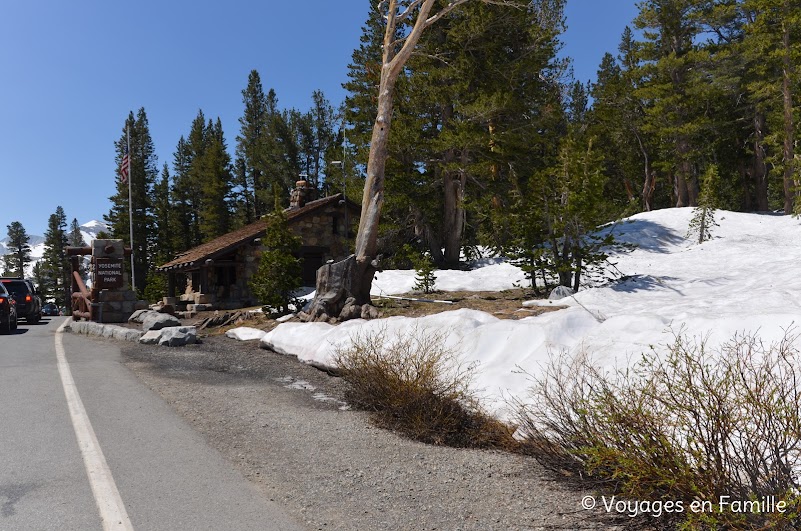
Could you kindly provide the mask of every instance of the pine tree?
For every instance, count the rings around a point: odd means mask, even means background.
[[[519,199],[521,204],[514,209],[521,214],[516,218],[519,224],[513,228],[516,246],[510,253],[528,266],[528,277],[533,281],[538,271],[547,285],[554,277],[559,284],[577,290],[588,277],[607,274],[608,249],[618,245],[610,235],[596,233],[598,226],[614,217],[614,213],[603,193],[607,178],[604,172],[603,157],[596,147],[594,138],[584,134],[580,123],[573,123],[561,143],[558,164],[534,176],[525,196]]]
[[[109,224],[113,238],[125,240],[132,247],[134,259],[135,277],[135,289],[141,293],[146,288],[146,275],[151,266],[153,258],[153,250],[156,243],[153,239],[153,186],[158,175],[157,158],[150,133],[148,120],[144,108],[140,108],[135,118],[132,112],[128,116],[120,138],[116,143],[118,168],[127,139],[126,130],[130,133],[130,160],[131,166],[129,178],[132,203],[132,217],[136,221],[133,225],[133,243],[129,242],[130,238],[128,189],[129,185],[118,181],[116,194],[109,198],[113,208],[104,216],[104,220]]]
[[[417,258],[415,266],[416,275],[413,290],[420,291],[426,294],[433,293],[436,280],[434,262],[429,253],[424,253]]]
[[[652,164],[652,139],[643,131],[644,105],[634,94],[637,81],[625,65],[631,61],[632,36],[630,28],[625,28],[620,47],[622,57],[620,63],[609,53],[605,54],[598,69],[596,82],[592,84],[590,92],[593,102],[588,118],[588,128],[599,144],[604,146],[604,172],[610,177],[605,194],[622,206],[639,198],[640,208],[645,211],[667,205],[667,199],[656,198],[657,185]],[[633,176],[640,176],[639,183]]]
[[[404,244],[420,239],[438,265],[457,267],[464,242],[474,243],[480,232],[486,234],[486,240],[496,242],[505,232],[507,196],[515,175],[528,176],[534,168],[548,166],[546,155],[552,145],[556,113],[549,112],[559,92],[556,80],[564,64],[555,59],[563,2],[535,2],[521,9],[471,2],[453,11],[426,30],[418,45],[419,53],[414,54],[396,80],[392,132],[388,142],[385,205],[382,212],[381,239],[387,247],[398,249]],[[375,115],[375,87],[379,81],[383,24],[379,10],[373,9],[364,30],[361,47],[354,52],[347,85],[346,118],[354,125],[349,137],[357,147],[358,156],[366,158],[371,141],[369,134]],[[396,28],[400,33],[409,29],[404,26]]]
[[[176,244],[175,233],[182,231],[176,221],[171,186],[171,179],[168,165],[164,162],[160,179],[154,184],[153,193],[154,240],[159,243],[154,250],[154,265],[161,265],[171,260],[176,255]]]
[[[77,218],[73,218],[71,222],[69,232],[67,237],[68,239],[68,245],[72,247],[85,247],[88,245],[84,238],[79,224]]]
[[[335,110],[321,91],[315,90],[312,95],[312,108],[306,114],[294,109],[289,111],[287,122],[298,151],[297,155],[299,172],[313,189],[321,190],[323,185],[323,175],[327,160],[327,156],[331,154],[331,148],[336,145],[337,137],[335,130]],[[341,159],[341,153],[337,153],[334,158]]]
[[[155,184],[153,190],[153,208],[155,239],[158,243],[155,247],[151,267],[147,276],[147,284],[144,294],[145,299],[152,302],[156,302],[167,293],[167,282],[166,273],[156,272],[155,267],[171,260],[176,253],[176,234],[183,231],[177,224],[172,200],[171,181],[168,165],[164,163],[160,179]]]
[[[247,87],[242,91],[244,110],[243,116],[239,118],[240,132],[236,139],[236,157],[237,177],[236,181],[240,198],[241,209],[239,215],[245,224],[249,224],[267,211],[267,205],[256,199],[257,191],[266,188],[266,172],[264,156],[264,146],[268,129],[268,113],[267,100],[263,90],[259,74],[256,70],[252,70],[249,75]]]
[[[175,253],[184,251],[201,244],[199,225],[197,216],[199,209],[200,195],[197,183],[192,180],[190,172],[192,158],[188,143],[183,136],[179,139],[173,159],[173,168],[174,174],[170,194],[173,205],[174,230],[173,245]]]
[[[8,231],[7,236],[7,246],[11,252],[4,256],[5,270],[6,275],[22,277],[26,276],[25,270],[32,260],[31,255],[30,238],[21,223],[17,221],[14,221],[7,226]]]
[[[300,151],[290,125],[290,111],[280,111],[278,107],[278,100],[275,91],[271,89],[267,95],[268,118],[267,123],[267,133],[264,149],[265,166],[268,177],[267,186],[262,192],[262,197],[265,204],[269,204],[272,210],[282,209],[289,204],[289,190],[293,188],[301,173],[300,158]]]
[[[756,122],[762,130],[759,136],[760,146],[764,151],[767,194],[776,199],[772,202],[787,213],[793,212],[796,203],[798,172],[795,154],[795,143],[796,115],[798,111],[796,88],[799,82],[799,70],[795,67],[801,60],[801,6],[790,0],[744,0],[742,8],[745,18],[743,43],[740,48],[748,66],[747,79],[748,94],[756,107]],[[771,187],[771,180],[778,185]]]
[[[695,66],[696,57],[693,41],[698,33],[698,27],[694,22],[695,0],[648,0],[639,4],[640,12],[635,21],[636,28],[642,30],[645,40],[638,45],[640,66],[648,82],[639,88],[638,96],[650,102],[646,110],[646,129],[656,136],[664,139],[660,146],[662,158],[661,165],[675,182],[675,206],[696,206],[698,198],[698,181],[695,172],[697,136],[703,117],[696,105],[699,99],[691,91],[700,86],[693,77],[697,70]]]
[[[70,274],[71,269],[66,257],[66,247],[69,245],[66,216],[62,207],[58,206],[56,210],[48,219],[48,228],[44,236],[44,251],[42,261],[42,269],[45,282],[40,288],[45,300],[53,300],[59,306],[71,307],[71,303],[68,299],[68,292],[71,285]]]
[[[45,288],[48,284],[48,280],[45,274],[43,263],[40,261],[38,261],[33,264],[31,278],[40,294],[44,296],[45,294]],[[48,302],[48,298],[43,298],[43,302]]]
[[[220,118],[215,124],[209,123],[206,130],[207,138],[205,142],[206,146],[202,154],[193,163],[193,167],[196,163],[199,171],[195,173],[196,178],[200,179],[201,187],[200,211],[198,217],[200,233],[202,241],[208,241],[229,232],[231,225],[230,201],[233,177],[230,157],[227,151]]]
[[[186,174],[181,176],[180,184],[181,188],[181,194],[187,197],[190,217],[190,223],[189,227],[191,238],[190,248],[196,246],[208,240],[204,237],[201,225],[201,213],[203,209],[204,195],[204,186],[206,186],[206,169],[204,165],[205,154],[211,142],[210,121],[208,125],[203,111],[199,110],[197,115],[193,121],[186,142]]]
[[[292,255],[300,248],[301,240],[290,231],[284,213],[279,210],[267,215],[266,233],[262,239],[263,249],[258,271],[253,277],[250,284],[253,291],[261,303],[269,307],[271,312],[275,314],[285,314],[290,311],[289,307],[293,300],[293,294],[302,285],[300,261]]]
[[[85,247],[88,245],[84,238],[77,220],[77,218],[73,218],[67,235],[68,245],[72,247]],[[88,268],[89,257],[81,257],[80,260],[79,273],[84,281],[85,283],[89,275],[88,274],[87,266]]]
[[[344,105],[345,122],[350,125],[347,136],[355,149],[354,158],[362,166],[366,165],[368,159],[369,141],[377,109],[375,95],[380,79],[383,36],[384,32],[383,17],[378,8],[378,4],[372,0],[362,0],[368,8],[368,18],[362,29],[359,47],[353,51],[347,74],[349,79],[343,86],[347,92]],[[398,99],[403,100],[402,90]]]
[[[718,225],[715,220],[715,213],[719,203],[718,190],[720,186],[720,177],[716,165],[710,165],[706,170],[703,177],[701,194],[699,196],[698,205],[693,211],[693,216],[689,224],[688,237],[697,236],[698,243],[700,244],[711,239],[711,228]]]

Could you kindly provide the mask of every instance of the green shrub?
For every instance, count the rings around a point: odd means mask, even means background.
[[[413,290],[422,292],[428,294],[433,292],[436,280],[435,269],[433,260],[428,252],[423,254],[415,259],[415,265],[416,275]]]
[[[679,515],[681,527],[697,529],[756,529],[765,527],[786,528],[795,524],[800,507],[798,472],[801,468],[801,363],[792,336],[767,347],[754,336],[737,336],[717,350],[710,350],[705,341],[694,342],[679,334],[665,356],[652,352],[628,369],[605,373],[595,368],[585,353],[569,361],[563,356],[553,359],[542,377],[535,379],[529,403],[518,404],[519,432],[528,451],[549,468],[569,471],[634,500],[681,501],[688,508],[693,500],[710,501],[719,509],[720,496],[730,496],[732,500],[760,500],[772,495],[788,504],[785,512],[758,513],[730,510],[696,513],[686,510]]]
[[[291,232],[282,211],[278,210],[267,216],[266,232],[262,242],[264,247],[257,272],[253,276],[249,284],[260,302],[268,307],[270,313],[277,315],[289,313],[289,307],[294,301],[294,293],[302,284],[300,260],[294,257],[293,253],[297,252],[301,245],[301,239]]]
[[[335,361],[348,385],[347,399],[354,406],[371,412],[376,423],[422,442],[459,447],[508,448],[516,444],[508,428],[485,413],[469,389],[474,367],[460,364],[454,351],[445,347],[445,333],[415,330],[405,335],[388,337],[385,329],[369,335],[363,334],[352,338],[352,346],[336,350]]]

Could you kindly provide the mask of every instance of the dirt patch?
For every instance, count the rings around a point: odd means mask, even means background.
[[[433,300],[438,302],[424,302],[392,298],[382,298],[373,300],[374,305],[381,311],[383,318],[398,315],[417,317],[465,308],[482,311],[503,319],[520,319],[564,308],[558,306],[523,308],[522,302],[538,298],[529,290],[517,288],[498,292],[476,291],[436,292],[429,294],[406,294],[398,297]]]
[[[529,290],[518,288],[498,292],[492,291],[474,291],[434,292],[429,294],[409,293],[391,297],[374,298],[373,303],[381,313],[381,317],[403,316],[418,317],[466,308],[485,312],[501,319],[521,319],[563,309],[563,306],[555,306],[524,308],[522,303],[539,297]],[[218,335],[238,326],[244,326],[269,331],[281,323],[257,311],[259,307],[241,309],[242,313],[250,311],[247,318],[233,325],[207,328],[202,331],[202,335]],[[193,319],[184,321],[188,325],[196,325],[211,317],[223,315],[226,311],[208,311],[198,313]],[[296,318],[290,318],[289,322],[301,322]],[[335,320],[330,320],[331,324],[338,324]]]

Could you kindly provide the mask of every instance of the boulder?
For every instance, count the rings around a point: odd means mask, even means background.
[[[157,344],[161,336],[161,330],[152,330],[154,331],[149,331],[143,334],[139,339],[139,343],[144,344],[152,345]]]
[[[191,326],[181,326],[179,327],[168,327],[160,330],[162,333],[160,338],[158,344],[162,346],[168,346],[172,347],[179,346],[183,346],[189,344],[193,344],[197,342],[197,337],[196,328]]]
[[[177,327],[181,326],[180,320],[173,316],[168,314],[163,314],[155,312],[151,312],[142,320],[142,329],[146,332],[152,330],[158,330],[169,327]]]
[[[129,317],[128,321],[137,323],[141,324],[145,318],[149,313],[153,312],[153,310],[148,309],[146,310],[137,310]]]
[[[174,327],[167,327],[156,330],[151,330],[145,333],[138,341],[143,344],[157,344],[161,346],[168,346],[173,347],[197,343],[197,331],[195,326],[176,326]]]
[[[111,336],[115,339],[132,342],[137,342],[142,335],[142,332],[138,330],[121,327],[115,327]]]
[[[345,304],[341,311],[339,315],[340,320],[344,321],[361,317],[362,309],[361,305],[356,304],[356,299],[350,296],[345,302]]]
[[[550,300],[557,300],[571,296],[575,294],[575,291],[571,288],[564,286],[560,285],[553,289],[550,294],[548,298]]]
[[[368,304],[364,304],[361,308],[360,317],[366,320],[372,319],[376,319],[380,317],[380,313],[377,308],[373,306]]]

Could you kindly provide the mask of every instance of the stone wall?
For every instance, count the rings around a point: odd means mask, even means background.
[[[339,260],[347,257],[347,247],[343,238],[345,226],[344,210],[342,206],[337,204],[332,204],[316,211],[312,214],[302,217],[296,220],[290,220],[290,228],[294,233],[302,238],[303,247],[328,248],[324,255],[324,261],[331,260]],[[353,213],[349,212],[348,224],[351,232],[354,232],[359,220]],[[336,219],[337,227],[336,234],[333,229],[334,219]]]
[[[132,313],[138,309],[142,309],[143,304],[138,301],[134,292],[130,290],[100,290],[97,295],[96,305],[93,310],[93,317],[96,322],[103,323],[113,323],[126,322]]]

